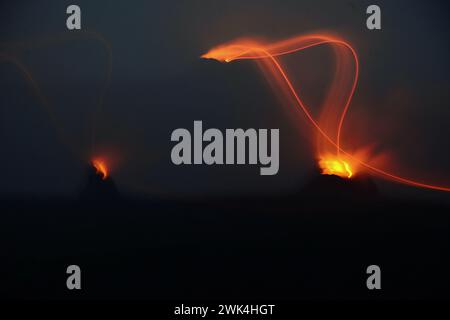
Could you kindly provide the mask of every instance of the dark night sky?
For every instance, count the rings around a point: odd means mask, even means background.
[[[180,194],[209,192],[213,194],[282,192],[303,184],[313,165],[309,144],[279,107],[277,99],[251,61],[227,65],[199,60],[199,56],[213,46],[241,36],[262,36],[269,39],[280,39],[294,35],[323,30],[332,31],[349,40],[360,54],[361,78],[352,109],[355,113],[364,112],[370,121],[365,131],[378,134],[373,139],[395,155],[395,164],[401,164],[405,174],[446,184],[450,183],[450,153],[448,138],[450,134],[449,51],[447,6],[444,1],[375,1],[382,9],[382,31],[368,31],[365,26],[365,8],[373,1],[268,1],[74,1],[43,1],[2,1],[0,5],[0,51],[11,52],[11,43],[33,42],[12,52],[27,66],[49,102],[66,143],[62,142],[38,100],[15,67],[2,61],[0,65],[0,139],[2,155],[0,159],[0,193],[74,194],[83,182],[85,164],[90,154],[90,126],[93,112],[107,72],[107,50],[92,37],[76,36],[65,29],[66,7],[74,2],[81,7],[83,31],[95,31],[106,39],[112,51],[112,78],[105,95],[103,114],[96,125],[98,151],[113,160],[112,175],[121,190],[137,189],[154,193]],[[193,120],[203,120],[204,126],[220,128],[280,128],[280,170],[278,176],[260,177],[258,166],[176,167],[170,162],[170,133],[177,128],[192,128]],[[311,65],[321,65],[323,55],[309,55]],[[60,42],[51,40],[62,34],[68,41]],[[38,45],[44,38],[49,39],[47,45]]]

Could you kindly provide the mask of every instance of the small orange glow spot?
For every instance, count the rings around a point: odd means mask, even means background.
[[[351,178],[353,175],[353,173],[350,166],[348,162],[345,161],[340,159],[322,159],[319,161],[319,165],[322,171],[322,174],[330,175],[334,175],[345,178]]]
[[[107,167],[103,161],[99,159],[94,159],[92,162],[92,164],[96,170],[97,174],[99,174],[101,175],[103,180],[105,180],[108,176],[108,171]]]

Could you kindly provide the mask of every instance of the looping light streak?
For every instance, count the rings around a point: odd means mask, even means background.
[[[351,178],[354,174],[353,166],[357,165],[380,177],[412,186],[429,189],[450,192],[450,187],[430,184],[403,177],[375,166],[343,149],[341,139],[344,122],[346,116],[357,86],[359,74],[359,60],[356,51],[348,42],[333,36],[317,34],[298,36],[285,40],[267,44],[251,39],[242,39],[214,47],[200,57],[228,63],[237,60],[254,60],[263,61],[261,65],[270,76],[280,84],[284,84],[308,120],[316,130],[319,135],[318,149],[320,158],[319,162],[324,174],[334,174],[342,177]],[[295,89],[285,70],[276,58],[326,44],[332,46],[335,50],[337,69],[334,80],[328,94],[328,98],[324,106],[319,122],[315,120]],[[335,149],[335,155],[329,157],[330,151],[320,143],[324,141]],[[353,73],[348,73],[348,57],[353,61]],[[323,158],[326,153],[327,157]]]
[[[4,62],[9,63],[16,67],[20,72],[24,78],[30,85],[34,93],[40,102],[56,131],[58,137],[71,154],[84,161],[85,155],[80,156],[78,152],[69,143],[69,139],[61,124],[57,119],[48,98],[42,91],[38,83],[33,77],[31,72],[27,66],[18,58],[18,53],[28,50],[61,44],[72,41],[90,39],[95,41],[104,48],[107,58],[106,63],[105,78],[98,96],[96,105],[92,113],[90,145],[91,155],[97,154],[97,148],[96,136],[98,123],[102,119],[101,115],[103,111],[105,96],[111,80],[112,70],[112,51],[111,46],[107,40],[99,33],[92,31],[80,31],[76,33],[61,33],[56,35],[48,36],[38,39],[7,43],[0,43],[0,63]]]

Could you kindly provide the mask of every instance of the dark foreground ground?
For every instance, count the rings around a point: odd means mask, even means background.
[[[3,198],[0,203],[1,283],[0,298],[124,299],[176,299],[186,301],[193,299],[274,299],[278,300],[317,299],[441,299],[450,297],[450,210],[448,206],[417,201],[392,199],[379,195],[369,181],[348,187],[333,176],[312,181],[305,189],[282,198],[255,198],[199,199],[192,201],[146,200],[115,195],[109,197],[87,197],[77,200],[55,198],[47,199]],[[82,290],[77,292],[66,290],[66,266],[78,264],[82,270]],[[382,271],[382,291],[373,292],[366,289],[366,266],[378,264]]]

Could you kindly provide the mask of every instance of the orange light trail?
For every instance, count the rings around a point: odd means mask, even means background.
[[[318,152],[319,162],[323,174],[332,174],[347,178],[351,178],[355,173],[355,167],[363,167],[375,174],[384,178],[412,186],[429,189],[450,192],[450,187],[430,184],[403,177],[392,173],[375,166],[343,149],[341,142],[342,130],[346,116],[357,86],[359,74],[359,61],[356,51],[348,42],[333,36],[315,34],[293,37],[289,39],[268,44],[250,39],[241,39],[215,47],[200,57],[228,63],[237,60],[257,60],[262,68],[277,82],[286,87],[308,120],[319,134]],[[319,121],[315,120],[295,89],[285,70],[276,58],[326,44],[333,47],[337,60],[337,70]],[[350,60],[353,64],[353,73],[348,72]],[[330,156],[329,146],[334,148],[335,156]],[[327,142],[326,146],[321,142]]]
[[[97,144],[96,139],[98,122],[102,119],[102,114],[106,92],[110,84],[112,71],[112,50],[110,44],[101,34],[91,31],[80,31],[75,34],[65,33],[49,36],[38,39],[17,42],[5,43],[0,42],[0,63],[4,62],[9,63],[16,67],[24,78],[29,84],[34,93],[41,103],[41,105],[49,118],[56,131],[58,137],[63,144],[73,155],[80,158],[85,161],[86,155],[80,155],[79,151],[74,149],[67,134],[58,120],[48,98],[43,92],[27,66],[18,58],[18,54],[23,51],[60,44],[71,41],[80,40],[91,39],[99,43],[105,49],[106,57],[106,63],[105,78],[99,94],[97,98],[97,102],[92,115],[90,144],[91,154],[96,154]],[[105,179],[108,173],[103,161],[93,160],[92,163]]]

